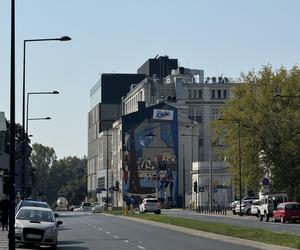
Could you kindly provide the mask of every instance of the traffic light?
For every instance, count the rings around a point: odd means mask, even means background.
[[[195,181],[194,184],[194,192],[196,192],[197,194],[198,188],[197,181]]]

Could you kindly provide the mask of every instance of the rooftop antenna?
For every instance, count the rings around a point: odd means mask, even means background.
[[[154,59],[157,59],[159,55],[157,54]]]

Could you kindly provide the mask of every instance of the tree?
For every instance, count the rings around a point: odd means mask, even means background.
[[[300,191],[300,108],[300,69],[296,66],[289,70],[282,67],[275,72],[270,65],[266,65],[256,74],[253,70],[247,74],[242,75],[242,84],[238,84],[232,88],[235,98],[229,101],[221,111],[223,120],[218,120],[213,123],[216,132],[216,136],[222,134],[222,140],[226,146],[223,152],[230,164],[234,177],[234,181],[238,180],[237,147],[237,122],[231,122],[227,120],[234,120],[240,123],[241,154],[243,183],[255,190],[258,191],[262,179],[265,174],[269,174],[271,181],[271,187],[273,191],[287,191],[291,199],[296,199]],[[281,98],[274,96],[276,90],[280,90],[281,96],[289,96],[291,97]],[[299,96],[299,98],[293,98],[290,96]]]
[[[44,146],[41,144],[35,143],[32,147],[32,152],[31,157],[33,172],[33,196],[38,196],[42,193],[44,195],[47,190],[47,183],[49,172],[50,169],[52,165],[56,160],[56,155],[54,149],[50,147]]]

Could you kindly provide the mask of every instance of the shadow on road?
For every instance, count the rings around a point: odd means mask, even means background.
[[[65,245],[80,244],[85,243],[87,242],[81,241],[58,241],[58,245]]]
[[[63,247],[59,246],[56,248],[59,250],[85,250],[90,249],[86,247],[74,246],[61,246]]]

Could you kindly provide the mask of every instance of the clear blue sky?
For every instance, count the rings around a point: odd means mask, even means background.
[[[52,116],[52,121],[30,121],[29,126],[29,133],[34,135],[33,142],[38,142],[54,148],[59,158],[71,155],[83,156],[87,154],[87,115],[89,108],[89,90],[98,79],[100,73],[115,72],[119,73],[134,72],[144,61],[157,55],[168,55],[179,60],[181,66],[204,69],[206,76],[221,74],[232,77],[238,77],[240,73],[254,69],[258,70],[263,64],[271,63],[276,69],[282,65],[289,68],[300,61],[300,34],[299,29],[300,17],[299,13],[300,1],[296,0],[281,1],[275,0],[217,0],[213,1],[207,0],[164,1],[160,0],[113,0],[109,1],[99,0],[16,0],[16,85],[17,89],[16,120],[21,123],[22,101],[21,93],[22,85],[22,56],[24,39],[59,37],[66,34],[73,38],[70,42],[29,43],[26,50],[27,67],[26,72],[27,91],[43,91],[58,90],[62,94],[54,96],[31,96],[30,117]],[[0,0],[0,111],[4,111],[9,119],[10,67],[10,0]]]

